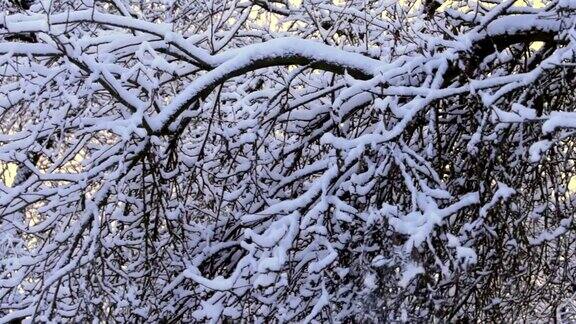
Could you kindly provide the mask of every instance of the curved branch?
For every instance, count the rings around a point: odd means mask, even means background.
[[[313,68],[340,74],[347,73],[356,78],[363,79],[368,79],[374,76],[378,66],[383,65],[381,61],[369,58],[359,54],[348,52],[312,41],[293,38],[283,38],[249,46],[237,51],[230,51],[214,58],[225,61],[214,69],[199,77],[189,85],[167,106],[156,116],[150,122],[153,130],[160,132],[164,131],[170,124],[196,100],[207,95],[217,86],[229,79],[262,68],[284,65],[309,65]]]

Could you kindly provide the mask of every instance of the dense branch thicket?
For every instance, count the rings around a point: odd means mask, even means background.
[[[0,321],[56,321],[166,322],[244,319],[250,322],[334,321],[575,320],[576,267],[575,196],[568,186],[575,173],[576,1],[471,1],[317,0],[146,0],[17,0],[3,3],[0,19],[0,227]]]

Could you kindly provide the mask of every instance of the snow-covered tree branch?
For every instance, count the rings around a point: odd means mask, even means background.
[[[250,322],[461,321],[576,320],[576,233],[572,217],[576,211],[575,149],[576,119],[576,2],[572,0],[530,1],[244,0],[225,1],[25,0],[1,3],[0,33],[0,321],[214,322],[243,319]]]

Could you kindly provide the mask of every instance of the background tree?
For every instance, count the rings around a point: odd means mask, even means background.
[[[568,187],[574,175],[575,83],[575,1],[564,0],[541,3],[514,1],[301,1],[130,1],[126,0],[76,1],[46,0],[18,6],[4,2],[0,25],[0,166],[6,180],[0,186],[0,321],[214,321],[243,318],[249,321],[417,321],[574,319],[576,237],[573,222],[575,195]]]

